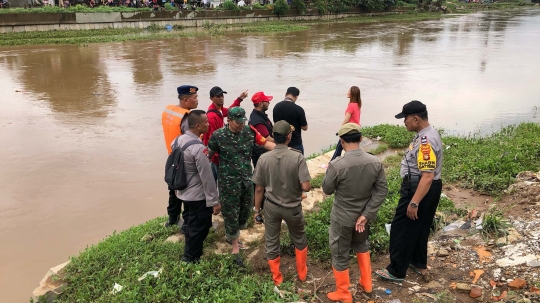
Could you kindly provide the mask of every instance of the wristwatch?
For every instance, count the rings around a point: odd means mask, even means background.
[[[411,201],[410,204],[412,208],[418,208],[418,204],[414,202]]]
[[[260,208],[258,211],[255,206],[253,209],[254,212],[259,213],[260,213]]]

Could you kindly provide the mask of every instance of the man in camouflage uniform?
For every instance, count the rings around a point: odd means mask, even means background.
[[[253,204],[253,190],[251,162],[251,156],[252,148],[254,143],[267,149],[272,150],[275,144],[266,140],[263,136],[258,133],[255,128],[245,125],[246,118],[244,109],[240,107],[235,107],[228,110],[227,124],[213,133],[208,143],[209,152],[207,157],[211,158],[216,152],[219,154],[220,168],[218,179],[219,200],[222,206],[221,211],[223,215],[225,223],[226,238],[228,242],[232,244],[232,254],[235,255],[235,261],[239,266],[243,266],[243,262],[239,254],[240,244],[239,239],[240,229],[247,229],[247,222],[250,215]]]

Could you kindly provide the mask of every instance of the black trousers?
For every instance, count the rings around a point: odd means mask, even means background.
[[[167,211],[169,218],[169,223],[173,224],[178,222],[179,217],[181,213],[182,207],[182,201],[176,196],[175,191],[169,188],[169,200],[168,204]]]
[[[183,214],[184,222],[187,222],[185,236],[185,245],[184,254],[182,260],[189,262],[195,262],[199,260],[203,253],[203,244],[209,232],[209,230],[212,225],[212,219],[213,207],[206,207],[206,201],[202,200],[203,201],[183,201],[184,205],[184,212]]]
[[[431,227],[440,198],[443,183],[439,180],[434,180],[427,194],[421,201],[417,212],[418,216],[418,220],[412,220],[407,217],[407,208],[417,188],[406,182],[402,182],[400,190],[400,197],[394,218],[391,225],[390,242],[390,259],[391,263],[386,268],[390,274],[398,278],[405,278],[409,263],[420,269],[427,269],[427,245]]]

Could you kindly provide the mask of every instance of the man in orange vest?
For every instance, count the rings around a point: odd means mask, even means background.
[[[198,105],[198,88],[191,85],[182,85],[177,88],[179,103],[178,105],[168,105],[162,114],[162,123],[164,134],[166,147],[170,155],[172,151],[171,145],[174,140],[188,129],[187,120],[189,119],[183,119],[192,109],[196,109]],[[177,197],[174,190],[169,189],[169,203],[167,208],[168,220],[165,224],[165,226],[170,226],[178,224],[182,206],[182,202]],[[180,231],[182,234],[185,228],[185,223]]]

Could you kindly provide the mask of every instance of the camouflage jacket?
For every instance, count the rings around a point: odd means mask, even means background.
[[[252,148],[254,143],[258,145],[262,146],[266,143],[266,139],[253,128],[247,125],[238,133],[231,132],[227,123],[224,127],[217,130],[213,133],[208,143],[208,148],[212,151],[219,153],[219,163],[220,161],[218,181],[221,189],[223,186],[232,185],[240,181],[251,181],[252,174],[251,159]]]

